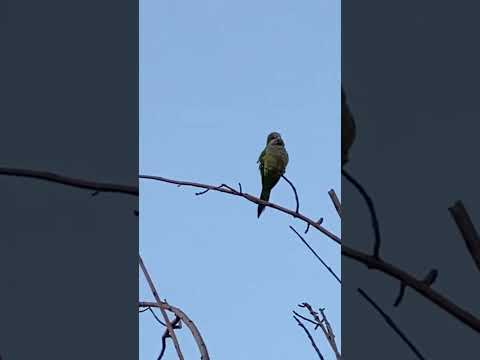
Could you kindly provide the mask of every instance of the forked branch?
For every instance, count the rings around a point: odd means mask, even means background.
[[[180,309],[165,302],[160,302],[160,306],[157,302],[144,302],[143,301],[139,302],[139,308],[148,308],[150,307],[155,308],[159,308],[163,309],[172,313],[176,316],[181,319],[182,323],[186,325],[189,329],[196,343],[198,348],[201,355],[201,360],[210,360],[207,348],[203,339],[198,329],[192,320]]]
[[[165,310],[161,305],[161,300],[157,291],[142,259],[139,255],[139,264],[143,272],[149,286],[156,300],[162,314],[165,323],[168,330],[169,336],[172,340],[178,356],[179,360],[184,360],[184,358],[179,345],[178,340],[174,331],[174,325],[171,323]],[[164,336],[163,340],[166,338]]]

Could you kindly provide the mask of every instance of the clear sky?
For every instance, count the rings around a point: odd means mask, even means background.
[[[278,130],[283,136],[290,159],[286,174],[299,190],[301,212],[312,218],[325,217],[324,226],[340,236],[340,222],[326,192],[333,187],[340,196],[340,2],[331,0],[223,1],[141,0],[140,8],[140,173],[214,184],[226,183],[235,186],[240,181],[244,191],[259,196],[260,178],[256,162],[269,132]],[[341,293],[339,285],[288,228],[291,224],[301,231],[305,228],[301,222],[269,208],[257,219],[255,205],[243,199],[211,192],[196,198],[194,189],[141,179],[140,251],[162,297],[185,311],[199,327],[213,359],[243,360],[258,359],[312,359],[316,356],[305,335],[292,318],[292,312],[298,303],[306,301],[317,307],[326,307],[340,346],[341,323]],[[150,360],[158,357],[163,329],[147,312],[140,315],[140,360]],[[340,274],[340,247],[320,233],[310,230],[307,239],[336,272]],[[272,192],[271,201],[293,209],[295,205],[293,193],[283,179]],[[200,358],[189,333],[186,328],[177,332],[186,360]],[[335,358],[318,330],[314,335],[327,360]],[[153,300],[144,278],[140,275],[139,299]],[[174,349],[170,344],[164,359],[176,359]]]

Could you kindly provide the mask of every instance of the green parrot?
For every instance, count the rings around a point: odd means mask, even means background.
[[[265,149],[261,153],[258,160],[262,183],[262,189],[260,199],[265,201],[269,201],[271,191],[285,172],[289,159],[283,140],[278,132],[273,132],[268,135]],[[257,217],[259,218],[265,207],[264,205],[258,205]]]

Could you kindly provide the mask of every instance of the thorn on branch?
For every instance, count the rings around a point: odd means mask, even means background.
[[[231,187],[225,184],[221,184],[218,188],[219,189],[223,187],[229,190],[233,193],[237,193],[237,191]]]
[[[438,270],[434,269],[432,269],[425,277],[423,281],[427,286],[431,286],[436,280],[438,276]],[[407,285],[403,281],[402,283],[401,281],[398,295],[394,303],[394,306],[397,307],[399,306],[404,297]]]
[[[304,234],[307,234],[309,230],[310,226],[310,223],[307,223],[307,226],[305,232],[304,230]]]
[[[240,182],[238,183],[240,195],[241,194],[243,193],[242,188],[242,186]]]
[[[316,221],[316,224],[321,225],[323,223],[324,219],[323,217],[320,217],[318,221]],[[304,230],[304,234],[307,234],[310,228],[310,223],[307,223],[307,226],[305,232]]]
[[[438,270],[436,269],[432,269],[426,276],[423,281],[427,286],[431,286],[436,280],[438,276]]]
[[[283,175],[282,174],[282,178],[290,185],[294,192],[296,203],[296,208],[295,212],[298,213],[299,211],[299,200],[297,191],[295,187],[291,181],[286,177]]]
[[[208,192],[210,189],[205,189],[205,190],[198,192],[195,193],[196,196],[202,195]]]

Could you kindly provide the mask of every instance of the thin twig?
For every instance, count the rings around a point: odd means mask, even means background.
[[[148,307],[148,309],[151,313],[157,322],[159,322],[161,325],[166,326],[166,324],[162,321],[160,320],[151,307]]]
[[[32,178],[65,185],[78,188],[93,190],[98,193],[101,192],[120,193],[137,196],[139,195],[138,187],[106,183],[95,182],[74,178],[69,177],[49,172],[29,170],[28,169],[6,168],[0,168],[0,175]]]
[[[438,272],[436,269],[432,269],[426,276],[423,280],[423,281],[427,286],[431,286],[434,283],[438,276]],[[394,303],[394,307],[398,307],[403,299],[404,295],[405,295],[406,287],[405,283],[401,282],[400,284],[399,293]]]
[[[358,288],[358,292],[377,310],[387,323],[400,337],[415,354],[419,359],[425,360],[425,358],[420,352],[406,336],[399,328],[394,322],[389,315],[384,312],[362,289]]]
[[[158,293],[156,290],[152,280],[146,268],[140,255],[139,256],[139,263],[142,270],[144,274],[148,284],[158,304],[163,317],[164,317],[165,323],[173,342],[178,356],[180,360],[184,360],[184,358],[179,345],[178,340],[168,317],[165,310],[161,306],[162,302]]]
[[[295,316],[292,317],[297,321],[297,324],[304,330],[308,337],[311,343],[317,354],[321,360],[325,360],[314,340],[310,333],[303,323]]]
[[[322,264],[335,278],[341,285],[341,281],[340,279],[336,274],[325,262],[315,251],[300,234],[296,231],[294,227],[290,226],[289,226],[291,230],[295,233],[308,248]]]
[[[164,178],[164,177],[145,175],[140,175],[139,178],[144,179],[148,179],[168,183],[199,188],[208,189],[231,195],[238,196],[256,204],[261,204],[292,216],[292,217],[300,219],[306,223],[310,223],[311,227],[316,229],[338,244],[342,244],[340,238],[323,227],[317,222],[300,213],[270,202],[264,201],[254,196],[244,192],[240,192],[223,184],[220,186],[216,186],[192,182],[182,181]]]
[[[328,193],[340,218],[341,218],[342,213],[341,210],[341,205],[339,200],[334,190],[335,189],[331,189]]]
[[[296,203],[296,208],[295,212],[298,213],[299,211],[299,200],[297,191],[295,187],[291,181],[284,175],[282,175],[282,178],[290,185],[294,192]]]
[[[183,324],[185,324],[189,329],[196,343],[198,348],[201,355],[201,360],[210,360],[207,348],[199,330],[191,319],[180,309],[165,302],[161,302],[160,305],[156,302],[143,302],[139,302],[139,308],[145,307],[162,308],[167,311],[171,312],[180,318]]]
[[[162,348],[160,353],[158,357],[158,360],[160,360],[162,359],[166,349],[166,340],[169,336],[170,337],[168,329],[166,329],[162,337]],[[180,317],[179,317],[176,315],[174,320],[172,322],[172,327],[176,328],[178,323],[181,321]]]
[[[304,302],[304,303],[298,305],[299,307],[306,308],[314,319],[315,321],[322,330],[327,341],[335,354],[337,360],[341,360],[341,355],[338,349],[333,332],[328,321],[322,309],[322,313],[323,319],[319,318],[318,314],[309,303]]]
[[[461,201],[456,201],[449,209],[452,216],[455,221],[457,226],[460,231],[469,252],[479,271],[480,271],[480,237],[474,226],[472,221],[465,207]]]
[[[394,304],[395,307],[398,307],[403,299],[405,293],[406,287],[406,286],[402,281],[400,284],[399,292],[395,301]]]
[[[356,188],[365,200],[371,215],[372,227],[373,227],[375,239],[374,244],[373,256],[376,258],[380,258],[380,252],[381,240],[378,220],[372,199],[370,197],[366,191],[361,184],[357,181],[348,173],[342,168],[342,173],[347,180]]]
[[[310,225],[308,222],[306,229],[305,228],[304,234],[307,234],[309,230],[310,226]]]
[[[321,324],[316,322],[302,315],[295,311],[292,311],[296,316],[302,319],[315,325],[315,331],[320,325],[321,327]]]
[[[332,339],[335,339],[335,335],[334,334],[333,329],[330,324],[327,317],[326,316],[325,312],[325,308],[320,308],[319,311],[321,312],[322,318],[322,322],[325,323],[327,330],[330,335]]]
[[[211,190],[209,189],[204,190],[199,192],[196,192],[195,195],[200,196],[198,195],[202,195],[208,192],[209,191]]]

